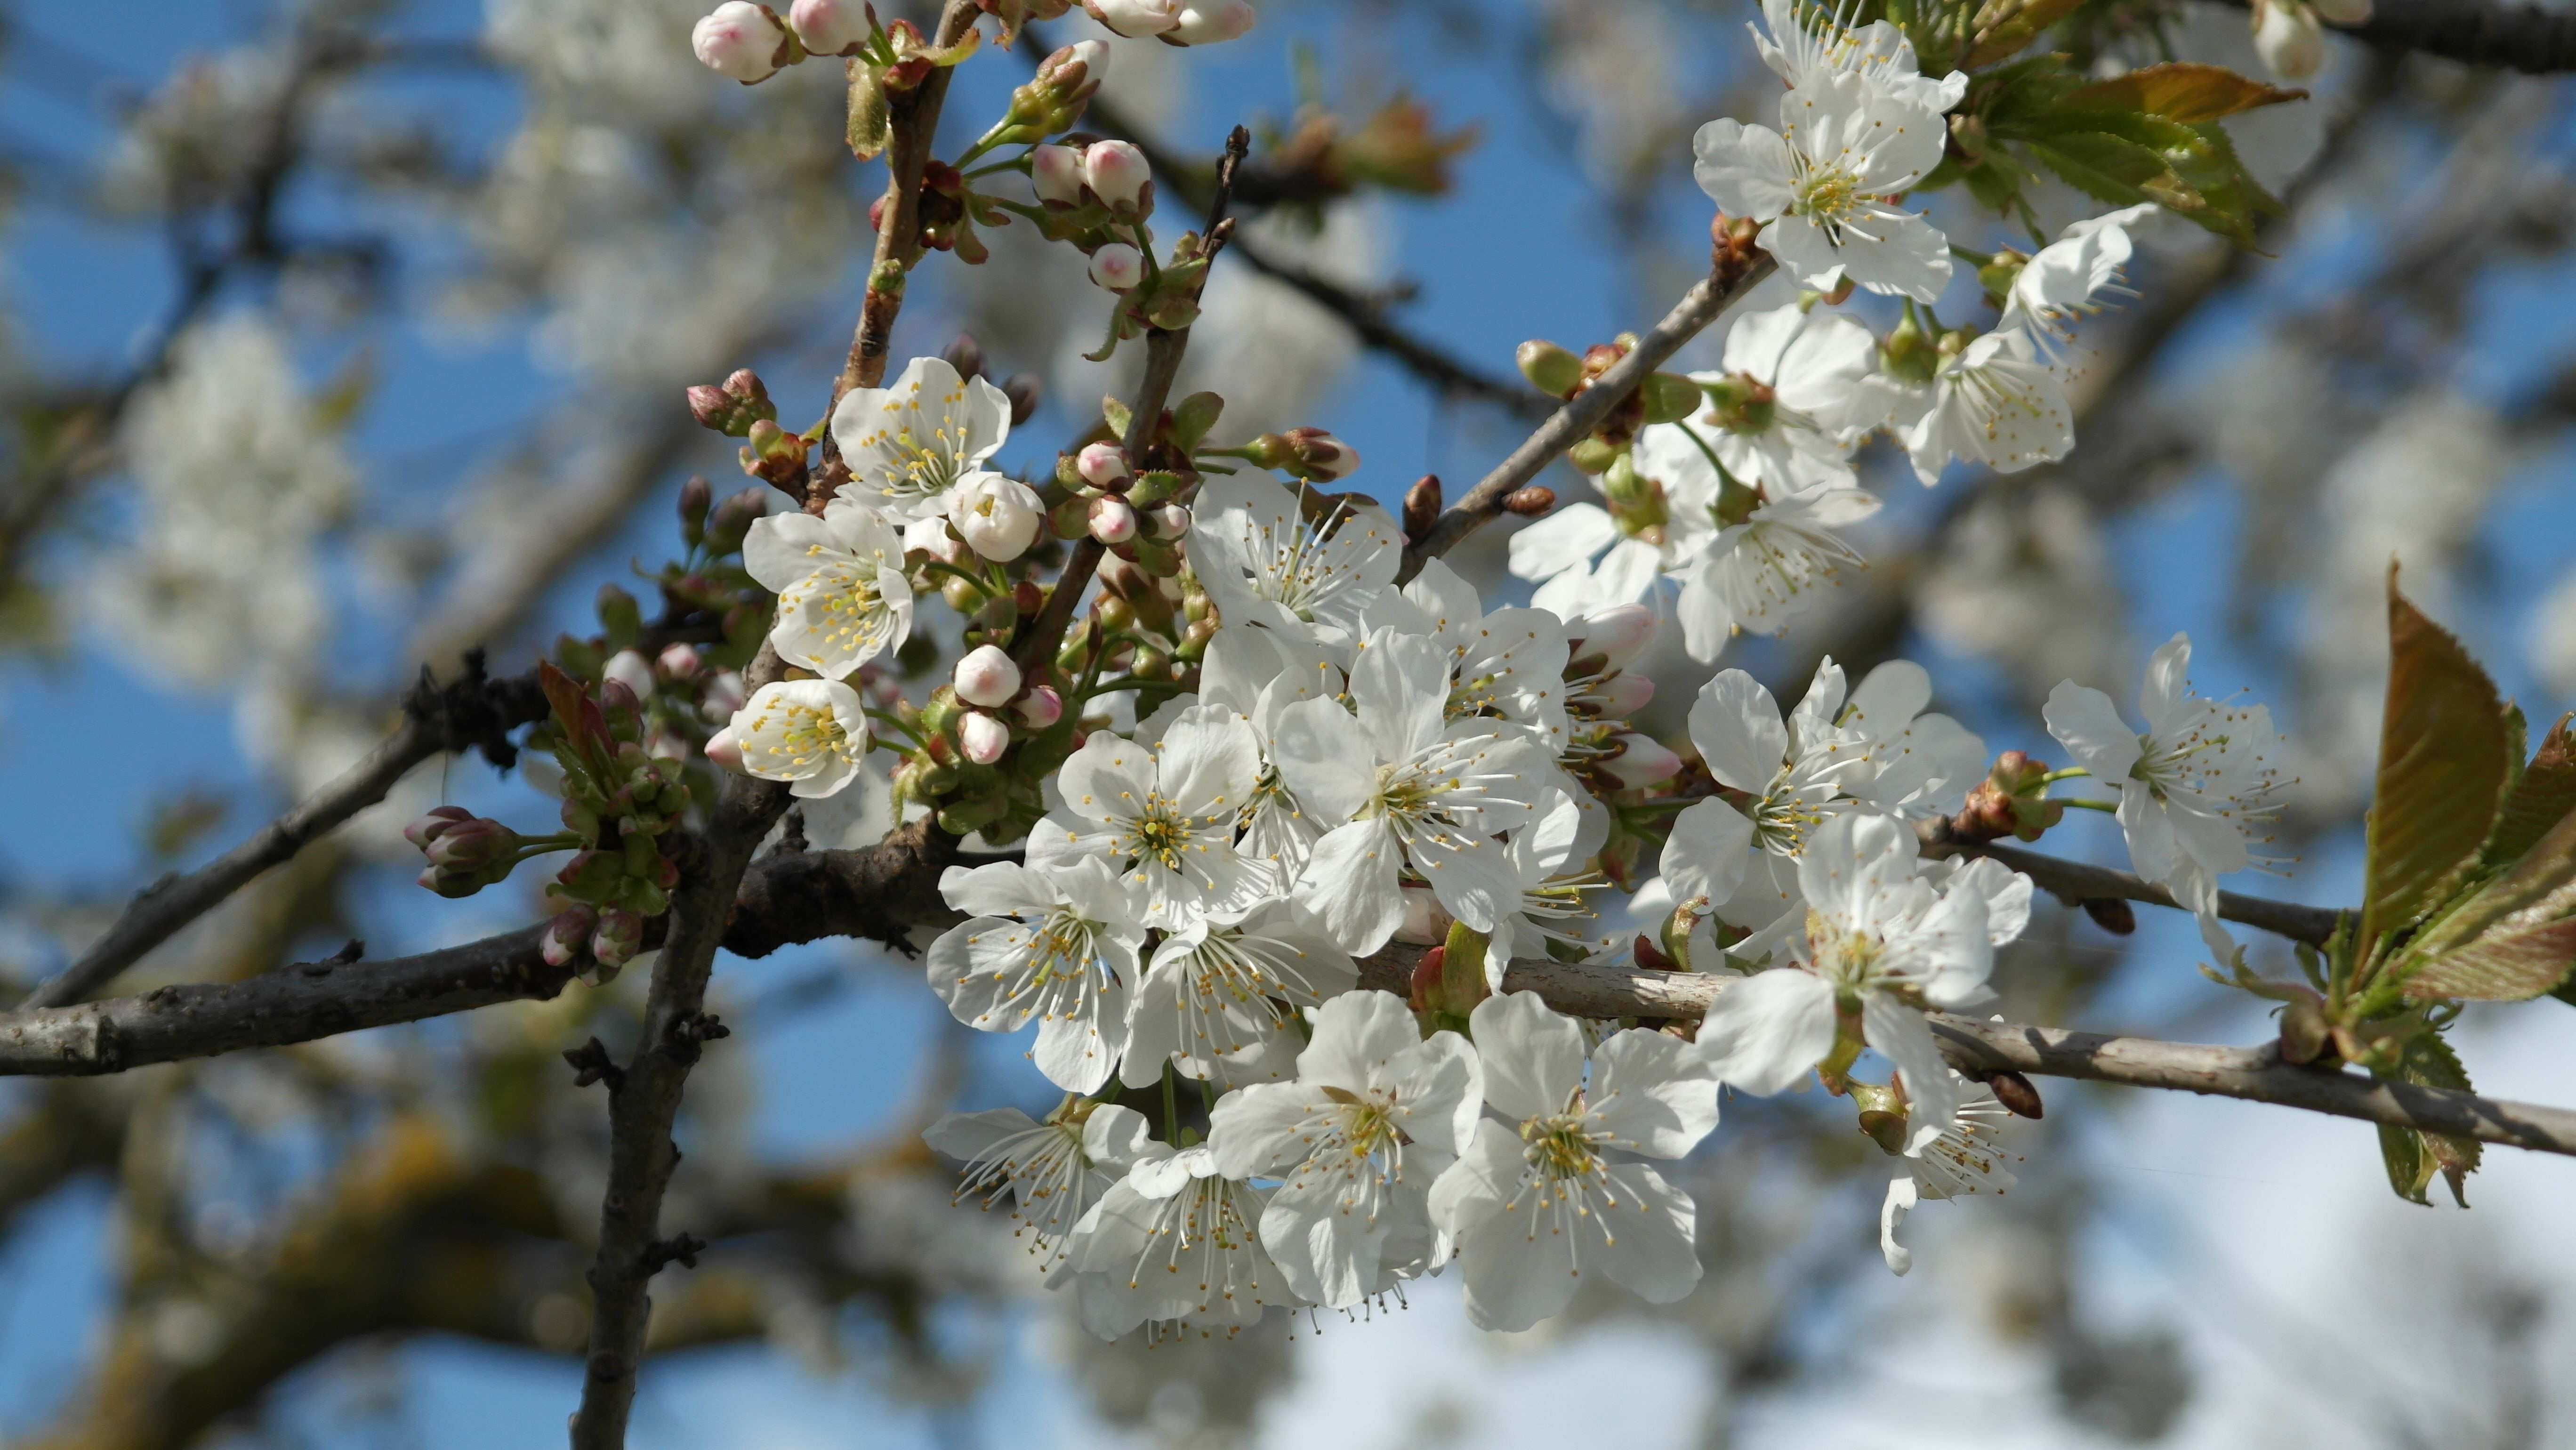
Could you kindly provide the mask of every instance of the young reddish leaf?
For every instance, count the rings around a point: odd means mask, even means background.
[[[2489,836],[2511,768],[2504,707],[2492,682],[2454,637],[2431,622],[2397,591],[2394,563],[2388,581],[2392,659],[2374,801],[2368,822],[2365,902],[2357,948],[2366,963],[2383,937],[2413,923],[2455,891]]]
[[[2078,7],[2082,0],[2024,0],[2017,9],[1985,26],[1975,37],[1973,49],[1956,63],[1960,69],[1974,70],[2007,58],[2023,49],[2042,32]]]
[[[2129,110],[2187,124],[2209,122],[2253,108],[2307,98],[2307,91],[2274,87],[2214,65],[2175,62],[2144,67],[2076,91],[2067,98],[2069,104]]]
[[[540,683],[557,723],[576,752],[593,762],[604,761],[613,749],[604,715],[586,688],[549,661],[540,662]]]
[[[2508,793],[2494,829],[2482,855],[2487,864],[2500,865],[2521,859],[2540,839],[2576,809],[2576,735],[2571,735],[2570,724],[2576,713],[2562,717],[2546,736]]]
[[[2484,942],[2528,933],[2576,912],[2576,813],[2569,813],[2537,841],[2530,844],[2503,874],[2479,887],[2476,894],[2432,923],[2407,947],[2410,956],[2437,959]]]
[[[2445,998],[2485,1001],[2521,1001],[2549,992],[2567,977],[2571,964],[2576,964],[2576,918],[2523,927],[2504,926],[2480,936],[2465,946],[2442,954],[2407,974],[2402,984],[2405,995],[2418,1001]]]

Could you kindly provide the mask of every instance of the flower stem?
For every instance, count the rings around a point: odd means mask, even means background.
[[[2082,799],[2064,799],[2053,802],[2065,806],[2099,811],[2107,813],[2116,813],[2119,808],[2116,802]]]

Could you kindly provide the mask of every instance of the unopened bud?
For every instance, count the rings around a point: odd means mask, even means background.
[[[1602,762],[1599,768],[1624,788],[1637,789],[1670,779],[1680,771],[1682,763],[1677,755],[1649,737],[1634,732],[1613,736],[1613,744],[1620,747],[1619,753]]]
[[[1622,668],[1644,651],[1654,638],[1657,627],[1656,613],[1647,606],[1632,603],[1613,606],[1588,616],[1579,622],[1580,644],[1573,652],[1577,657],[1600,656],[1603,672]]]
[[[1248,32],[1258,18],[1254,8],[1247,0],[1202,0],[1181,8],[1177,25],[1164,38],[1185,45],[1202,45],[1232,40]]]
[[[1542,393],[1561,398],[1569,396],[1584,382],[1584,372],[1581,360],[1568,350],[1552,342],[1534,339],[1520,345],[1515,354],[1516,362],[1525,378]]]
[[[423,816],[405,827],[403,833],[406,839],[417,848],[425,851],[438,838],[462,823],[478,819],[462,806],[444,805],[432,809]]]
[[[1505,511],[1521,517],[1536,517],[1544,514],[1554,507],[1556,499],[1554,491],[1546,486],[1529,486],[1514,491],[1505,497],[1502,505]]]
[[[1089,267],[1089,277],[1096,285],[1113,292],[1124,293],[1136,287],[1143,280],[1143,259],[1136,248],[1124,243],[1111,242],[1101,246],[1094,254]]]
[[[1061,124],[1070,124],[1083,104],[1096,94],[1109,71],[1110,51],[1105,41],[1089,39],[1059,48],[1044,59],[1037,68],[1032,84],[1044,93],[1044,105],[1053,113],[1049,119],[1061,123],[1050,129],[1061,129]]]
[[[2126,900],[2115,898],[2087,898],[2082,900],[2081,905],[2086,914],[2097,926],[2114,935],[2125,936],[2133,934],[2138,926],[2133,906]]]
[[[1096,20],[1116,34],[1131,38],[1155,36],[1171,30],[1178,24],[1178,14],[1168,0],[1081,0],[1083,8]]]
[[[762,516],[773,493],[769,488],[756,486],[736,492],[717,504],[710,517],[706,532],[708,548],[719,554],[732,552],[740,548],[752,523]]]
[[[676,681],[687,681],[695,678],[703,667],[703,659],[694,647],[685,643],[675,643],[666,647],[656,658],[656,668],[662,677]]]
[[[980,345],[971,334],[960,332],[939,354],[941,360],[949,363],[963,381],[983,377],[986,370],[986,361]]]
[[[1083,179],[1093,194],[1115,211],[1134,211],[1142,209],[1146,187],[1151,179],[1151,168],[1143,153],[1133,143],[1120,140],[1104,140],[1091,144],[1082,154]]]
[[[1150,531],[1152,537],[1166,541],[1180,538],[1186,534],[1191,525],[1192,515],[1187,507],[1177,504],[1164,504],[1149,511],[1145,516],[1151,526]]]
[[[1612,676],[1591,690],[1587,697],[1603,718],[1617,719],[1626,717],[1645,707],[1653,699],[1656,687],[1653,681],[1643,675],[1623,672]]]
[[[1244,446],[1244,455],[1257,466],[1282,470],[1293,476],[1312,481],[1336,481],[1356,469],[1360,461],[1357,451],[1327,431],[1312,427],[1297,427],[1285,433],[1264,434]]]
[[[715,732],[706,743],[703,753],[710,762],[724,769],[737,773],[744,772],[742,747],[732,728],[729,724]]]
[[[1074,468],[1083,481],[1096,488],[1116,491],[1133,476],[1123,450],[1118,444],[1106,441],[1097,441],[1085,446],[1076,456]]]
[[[1022,683],[1021,673],[1008,654],[996,646],[986,643],[967,653],[956,665],[952,678],[958,697],[969,704],[986,708],[997,708],[1008,703],[1019,693]]]
[[[998,473],[975,474],[972,482],[952,492],[948,519],[967,546],[984,559],[1003,562],[1017,558],[1033,543],[1044,518],[1043,504],[1036,492],[1023,483]]]
[[[1043,385],[1036,374],[1024,372],[1012,375],[1000,386],[1011,405],[1011,423],[1015,427],[1025,424],[1036,414],[1043,400]]]
[[[541,936],[540,948],[542,958],[551,966],[559,968],[567,966],[582,956],[597,921],[597,914],[589,906],[575,905],[563,910],[550,920]]]
[[[807,51],[815,55],[841,55],[853,53],[871,36],[865,5],[857,0],[795,0],[789,15],[789,22]]]
[[[1118,545],[1134,540],[1138,531],[1138,517],[1134,508],[1123,499],[1113,496],[1105,496],[1090,501],[1087,515],[1089,532],[1094,539],[1105,545]]]
[[[1014,711],[1023,724],[1033,729],[1043,730],[1055,724],[1063,714],[1063,701],[1059,693],[1050,686],[1033,687],[1014,707]]]
[[[2043,1105],[2035,1086],[2021,1073],[2009,1070],[1990,1073],[1984,1080],[2000,1104],[2016,1115],[2028,1119],[2037,1120],[2043,1118]]]
[[[768,79],[793,54],[789,35],[773,9],[744,0],[728,0],[693,26],[692,45],[697,58],[711,69],[747,85]]]
[[[966,759],[975,764],[988,765],[998,761],[1010,746],[1009,728],[993,716],[979,711],[969,711],[957,722],[961,750]]]
[[[1031,153],[1031,172],[1032,186],[1041,202],[1058,204],[1069,207],[1080,205],[1083,180],[1082,153],[1072,146],[1041,145]]]
[[[1435,526],[1443,507],[1442,485],[1436,474],[1426,474],[1409,487],[1402,501],[1401,523],[1408,540],[1419,541],[1427,537]]]
[[[747,703],[748,694],[742,674],[734,671],[723,671],[712,677],[703,695],[703,709],[711,720],[727,721]]]
[[[618,907],[602,911],[589,940],[590,955],[603,969],[620,967],[633,958],[641,947],[644,928],[643,918],[635,912]]]
[[[630,698],[637,702],[650,697],[656,687],[656,676],[652,665],[638,650],[624,649],[608,658],[603,668],[604,682],[623,686],[629,693]]]

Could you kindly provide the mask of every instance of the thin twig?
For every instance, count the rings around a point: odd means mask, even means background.
[[[2130,873],[2057,858],[2010,845],[1967,841],[1953,835],[1946,820],[1934,819],[1916,825],[1925,857],[1976,856],[1991,858],[2032,879],[2033,883],[2071,905],[2087,900],[2118,899],[2182,909],[2166,889]],[[2312,945],[2322,945],[2335,931],[2338,914],[2335,910],[2220,892],[2218,913],[2221,918]]]
[[[290,860],[307,845],[383,799],[411,769],[438,754],[479,744],[506,759],[506,731],[544,717],[546,705],[532,675],[491,682],[483,677],[480,653],[470,656],[466,674],[443,689],[424,681],[405,702],[405,722],[363,760],[229,851],[195,872],[167,877],[144,890],[78,961],[28,994],[21,1007],[61,1007],[94,994],[140,958],[269,869]]]
[[[1424,539],[1407,547],[1397,582],[1411,579],[1428,559],[1442,554],[1503,511],[1504,499],[1528,484],[1555,459],[1589,434],[1652,372],[1719,316],[1725,308],[1769,275],[1775,263],[1766,253],[1739,265],[1723,267],[1694,285],[1679,303],[1623,357],[1588,387],[1565,402],[1532,434],[1443,515]]]

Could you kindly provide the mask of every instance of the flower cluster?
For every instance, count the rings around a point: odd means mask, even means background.
[[[1777,632],[1817,605],[1842,572],[1864,564],[1842,532],[1877,512],[1880,500],[1860,487],[1850,456],[1863,440],[1882,432],[1905,449],[1921,482],[1934,485],[1953,458],[2009,473],[2064,457],[2074,440],[2063,375],[2072,325],[2115,292],[2132,247],[2128,231],[2155,209],[2139,205],[2076,223],[2031,255],[2009,250],[1982,257],[1977,276],[1999,317],[1991,330],[1943,327],[1933,310],[1964,251],[1898,200],[1943,162],[1947,112],[1966,94],[1966,75],[1922,76],[1910,41],[1887,20],[1852,29],[1796,0],[1768,0],[1757,44],[1784,83],[1778,129],[1713,120],[1695,136],[1697,181],[1726,213],[1760,227],[1753,237],[1805,291],[1794,304],[1737,318],[1717,370],[1691,375],[1702,395],[1687,415],[1663,422],[1651,401],[1633,440],[1599,435],[1574,460],[1599,476],[1603,503],[1575,503],[1513,538],[1511,572],[1540,584],[1539,604],[1573,613],[1655,598],[1668,580],[1691,657],[1712,662],[1735,631]],[[1884,337],[1835,306],[1856,288],[1903,299],[1904,319]],[[1532,343],[1522,355],[1533,382],[1548,388],[1562,350]]]

